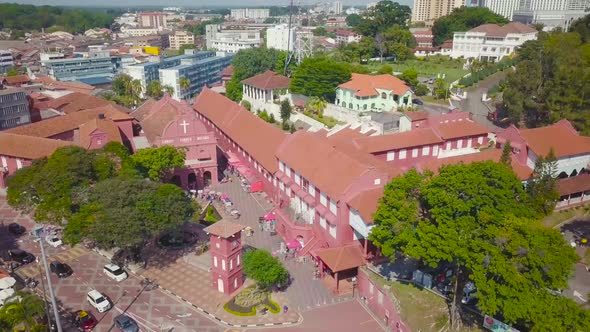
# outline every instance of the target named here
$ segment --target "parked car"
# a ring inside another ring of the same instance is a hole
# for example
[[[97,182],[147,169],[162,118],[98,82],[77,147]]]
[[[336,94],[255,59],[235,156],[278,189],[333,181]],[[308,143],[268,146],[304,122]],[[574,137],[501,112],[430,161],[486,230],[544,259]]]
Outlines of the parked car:
[[[472,281],[470,281],[466,283],[466,284],[463,291],[463,296],[461,300],[462,303],[468,305],[472,305],[476,303],[477,302],[477,298],[475,294],[477,293],[477,289]]]
[[[27,264],[35,261],[36,257],[32,254],[20,249],[13,249],[8,251],[8,254],[11,259],[16,262],[22,264]]]
[[[128,275],[126,271],[119,266],[111,263],[112,264],[106,264],[103,269],[103,273],[110,278],[118,282],[120,282],[126,279],[127,279]]]
[[[54,235],[48,235],[46,238],[46,242],[51,246],[56,248],[62,245],[63,243],[61,239],[58,236]]]
[[[23,226],[19,224],[15,223],[12,223],[8,225],[8,231],[12,234],[16,236],[18,236],[22,235],[26,232],[26,228]]]
[[[86,331],[92,330],[97,324],[98,322],[92,314],[86,311],[82,310],[75,312],[75,324],[80,328]]]
[[[105,312],[111,308],[111,304],[108,299],[99,292],[100,291],[95,290],[91,290],[87,295],[87,301],[96,309],[97,309],[99,313]]]
[[[127,332],[138,332],[139,330],[138,324],[131,318],[128,316],[123,314],[118,316],[114,319],[114,322],[116,326],[120,331]]]
[[[417,99],[413,99],[412,102],[413,104],[420,105],[424,105],[423,101],[419,99],[415,98]]]
[[[74,273],[72,269],[69,265],[62,262],[56,261],[50,263],[50,271],[54,273],[60,278],[66,278]]]

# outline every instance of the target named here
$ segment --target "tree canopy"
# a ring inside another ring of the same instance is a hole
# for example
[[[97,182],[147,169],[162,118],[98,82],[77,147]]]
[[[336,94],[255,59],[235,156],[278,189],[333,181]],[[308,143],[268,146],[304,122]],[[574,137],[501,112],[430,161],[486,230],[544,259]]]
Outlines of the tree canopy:
[[[278,259],[274,257],[266,250],[255,249],[246,251],[243,256],[243,270],[246,276],[256,281],[259,286],[266,288],[273,286],[286,284],[289,277],[289,274],[286,268],[280,263]]]
[[[588,312],[581,309],[571,300],[551,295],[548,290],[565,288],[573,266],[578,259],[572,248],[567,245],[559,232],[542,227],[535,219],[541,215],[530,207],[530,199],[516,176],[504,163],[482,162],[468,165],[452,165],[441,168],[438,175],[418,173],[412,170],[386,184],[384,195],[374,216],[375,226],[369,238],[385,255],[393,258],[397,252],[419,259],[433,268],[444,262],[453,265],[455,272],[455,294],[461,294],[467,280],[472,280],[477,288],[478,307],[485,313],[491,315],[501,315],[504,321],[538,331],[548,330],[565,331],[570,326],[575,326],[577,330],[587,330],[590,324]],[[460,325],[460,295],[454,297],[451,306],[451,318],[453,326]],[[559,312],[564,308],[569,308],[567,313]],[[543,316],[543,308],[547,308],[547,315]]]
[[[548,125],[564,118],[569,120],[580,131],[584,134],[590,134],[590,85],[586,83],[590,81],[590,44],[581,42],[585,37],[576,32],[582,29],[577,28],[575,32],[568,33],[559,31],[539,34],[538,40],[525,43],[519,50],[519,61],[514,72],[508,74],[506,81],[506,87],[503,94],[505,116],[515,125],[530,127],[536,127]]]
[[[388,0],[380,1],[374,6],[369,9],[363,14],[362,18],[354,28],[358,32],[365,36],[374,36],[379,32],[383,31],[388,28],[395,25],[405,28],[407,27],[407,23],[411,16],[411,11],[410,7]]]
[[[163,146],[158,148],[152,148],[142,149],[136,152],[132,157],[140,174],[153,180],[161,180],[175,168],[184,166],[185,156],[185,151],[171,146]]]
[[[309,96],[321,97],[330,101],[334,101],[335,97],[335,89],[340,84],[348,81],[351,77],[351,70],[349,65],[345,63],[339,62],[329,58],[321,57],[323,58],[307,58],[298,66],[292,77],[290,85],[290,89],[293,93],[297,93]]]
[[[4,3],[0,5],[0,30],[5,29],[23,31],[39,31],[43,28],[51,30],[61,30],[72,33],[82,33],[87,30],[93,28],[109,28],[113,21],[115,14],[112,10],[107,11],[101,10],[66,9],[52,6],[43,6],[23,5],[8,3]]]
[[[275,49],[259,48],[251,48],[253,49],[241,50],[235,55],[232,61],[234,71],[231,79],[228,83],[226,89],[228,98],[238,102],[242,100],[242,85],[241,81],[245,79],[270,70],[276,71],[282,73],[283,68],[277,68],[277,66],[281,51]]]
[[[453,10],[451,14],[441,17],[435,21],[432,30],[434,37],[434,45],[440,45],[445,41],[453,38],[453,33],[456,32],[466,31],[486,23],[493,23],[502,25],[509,22],[506,18],[493,12],[485,7],[467,7],[463,6]]]
[[[12,299],[7,299],[0,310],[0,329],[4,331],[47,331],[47,326],[38,323],[45,317],[45,304],[42,299],[35,294],[20,291],[16,293]]]

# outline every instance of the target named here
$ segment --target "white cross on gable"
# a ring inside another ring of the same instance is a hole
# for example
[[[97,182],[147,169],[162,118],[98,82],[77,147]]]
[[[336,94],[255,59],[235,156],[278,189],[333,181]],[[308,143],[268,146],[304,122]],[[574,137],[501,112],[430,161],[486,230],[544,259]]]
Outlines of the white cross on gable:
[[[185,134],[187,134],[187,128],[189,124],[189,123],[185,121],[187,120],[182,120],[184,121],[180,124],[183,128],[184,135]]]

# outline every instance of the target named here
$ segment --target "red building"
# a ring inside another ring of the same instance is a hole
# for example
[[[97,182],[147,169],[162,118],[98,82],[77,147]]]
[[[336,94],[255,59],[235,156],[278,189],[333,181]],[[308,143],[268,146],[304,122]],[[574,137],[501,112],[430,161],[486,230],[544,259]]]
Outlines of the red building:
[[[217,148],[217,141],[213,132],[208,130],[189,105],[184,102],[175,101],[167,93],[160,101],[149,100],[131,114],[138,122],[139,136],[147,139],[148,144],[142,147],[169,145],[185,149],[186,153],[185,167],[174,171],[172,182],[184,188],[195,189],[217,183],[218,179]],[[138,136],[134,140],[139,141]]]
[[[206,228],[205,231],[209,234],[210,238],[211,271],[213,288],[222,293],[228,294],[232,294],[242,286],[244,278],[242,272],[242,266],[241,257],[242,251],[241,232],[245,227],[236,223],[222,220]]]

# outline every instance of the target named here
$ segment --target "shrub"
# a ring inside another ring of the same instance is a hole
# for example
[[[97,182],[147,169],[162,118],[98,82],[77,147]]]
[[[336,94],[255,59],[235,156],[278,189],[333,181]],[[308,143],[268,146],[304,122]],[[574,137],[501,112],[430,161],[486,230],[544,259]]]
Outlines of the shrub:
[[[227,303],[224,305],[224,309],[228,312],[234,315],[239,316],[255,316],[256,314],[256,308],[254,307],[252,307],[250,312],[241,312],[235,311],[229,308],[229,303]]]
[[[276,314],[281,312],[281,308],[279,304],[273,301],[269,298],[267,303],[264,304],[267,309],[272,313]]]
[[[271,123],[276,123],[276,118],[275,120],[274,114],[270,114],[269,121]]]
[[[213,223],[218,221],[219,219],[216,215],[216,214],[212,206],[208,206],[206,212],[206,214],[204,220],[207,222]]]
[[[250,102],[246,100],[242,100],[241,105],[249,111],[251,111],[251,104]]]
[[[263,303],[268,297],[268,292],[255,286],[251,286],[242,290],[234,299],[234,303],[242,307],[250,307],[258,305]]]

